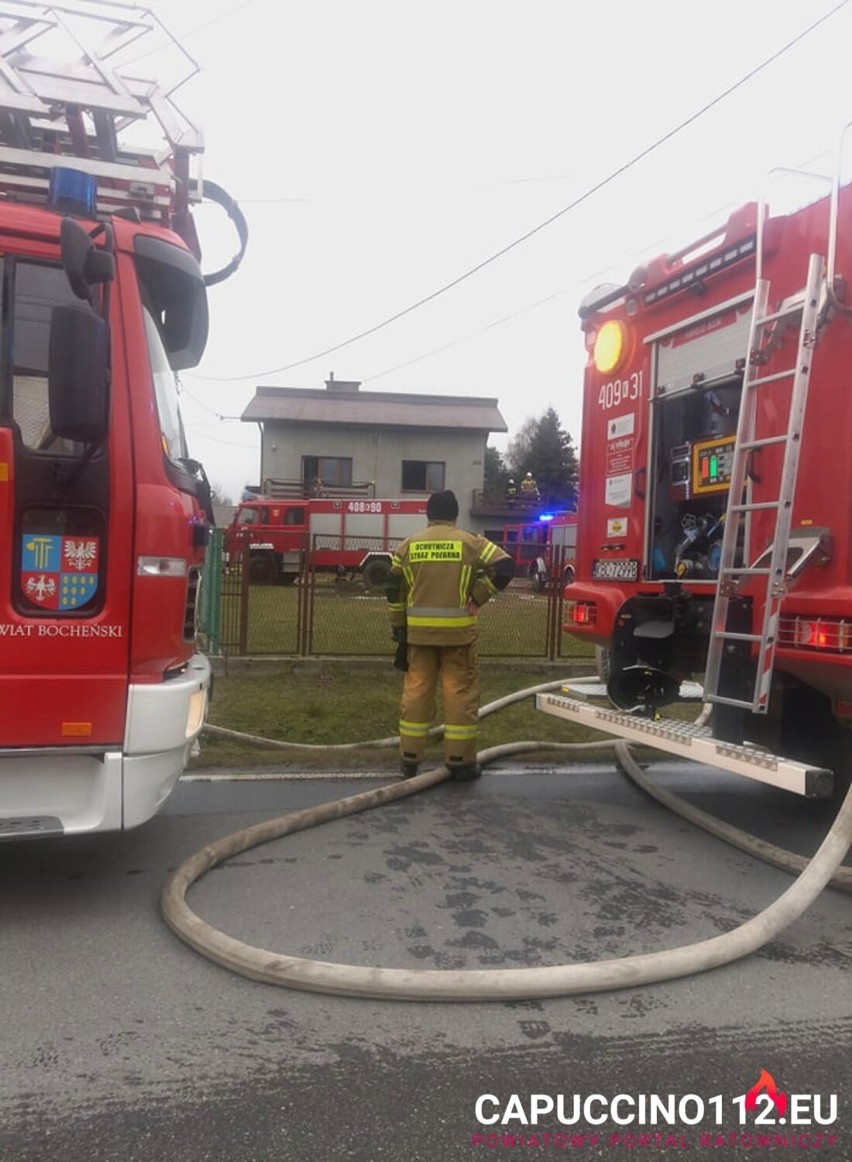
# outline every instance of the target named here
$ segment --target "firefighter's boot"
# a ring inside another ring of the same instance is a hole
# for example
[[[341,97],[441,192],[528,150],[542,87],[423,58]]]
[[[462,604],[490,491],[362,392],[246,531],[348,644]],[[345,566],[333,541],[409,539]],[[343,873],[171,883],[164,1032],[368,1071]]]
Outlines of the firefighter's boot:
[[[449,766],[451,780],[455,782],[466,782],[473,781],[481,777],[482,773],[482,769],[479,763],[474,762]]]
[[[418,773],[418,762],[402,760],[400,766],[402,779],[406,780],[416,777]]]

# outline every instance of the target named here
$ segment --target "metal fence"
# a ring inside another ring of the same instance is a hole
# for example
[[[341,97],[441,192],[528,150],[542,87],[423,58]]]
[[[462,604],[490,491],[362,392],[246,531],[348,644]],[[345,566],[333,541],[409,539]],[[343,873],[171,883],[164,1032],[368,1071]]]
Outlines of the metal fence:
[[[221,529],[216,529],[207,553],[202,588],[200,619],[203,646],[211,655],[238,656],[284,655],[303,656],[380,656],[392,653],[388,607],[383,595],[367,588],[361,578],[341,578],[307,567],[304,561],[295,585],[251,584],[246,553],[224,559]],[[497,595],[480,611],[479,646],[480,656],[556,660],[563,655],[565,644],[562,632],[562,561],[558,558],[553,562],[550,582],[539,592],[530,577],[517,577],[504,592]]]

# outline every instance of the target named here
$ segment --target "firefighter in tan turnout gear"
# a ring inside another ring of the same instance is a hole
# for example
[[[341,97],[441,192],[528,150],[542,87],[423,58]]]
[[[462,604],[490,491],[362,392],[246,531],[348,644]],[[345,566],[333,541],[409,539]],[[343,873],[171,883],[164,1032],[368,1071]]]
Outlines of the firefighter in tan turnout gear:
[[[394,640],[399,643],[398,656],[406,660],[399,726],[402,772],[404,779],[415,776],[423,755],[427,733],[436,716],[436,685],[440,676],[443,695],[445,761],[456,782],[478,778],[482,771],[476,762],[480,684],[479,660],[477,655],[478,609],[511,581],[515,563],[502,549],[483,537],[455,527],[459,505],[452,490],[434,493],[427,503],[427,528],[405,539],[394,555],[387,591]]]

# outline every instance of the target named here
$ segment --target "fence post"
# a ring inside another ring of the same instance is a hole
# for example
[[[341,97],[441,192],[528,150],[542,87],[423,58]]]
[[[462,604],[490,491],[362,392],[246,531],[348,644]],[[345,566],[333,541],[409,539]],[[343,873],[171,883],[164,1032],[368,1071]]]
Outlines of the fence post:
[[[239,628],[239,652],[241,656],[246,656],[248,652],[249,593],[250,585],[250,572],[249,568],[250,556],[249,544],[250,530],[246,528],[243,540],[243,547],[240,574],[240,605]]]
[[[305,652],[306,656],[311,655],[313,651],[314,626],[315,614],[317,571],[315,565],[310,568],[310,583],[308,591],[308,601],[306,621],[305,640]],[[307,569],[307,556],[304,563]]]
[[[547,652],[548,660],[555,661],[560,657],[561,631],[562,585],[564,554],[564,546],[554,546],[550,563],[549,581],[547,589],[548,610],[547,615]]]
[[[223,546],[224,535],[222,528],[212,528],[209,542],[206,549],[201,581],[201,600],[199,614],[199,629],[206,641],[206,653],[215,656],[221,654],[221,610],[222,592]]]
[[[297,605],[297,652],[300,657],[305,657],[309,655],[313,612],[313,593],[315,582],[315,570],[309,563],[309,554],[303,551],[300,556],[299,575],[299,595]]]

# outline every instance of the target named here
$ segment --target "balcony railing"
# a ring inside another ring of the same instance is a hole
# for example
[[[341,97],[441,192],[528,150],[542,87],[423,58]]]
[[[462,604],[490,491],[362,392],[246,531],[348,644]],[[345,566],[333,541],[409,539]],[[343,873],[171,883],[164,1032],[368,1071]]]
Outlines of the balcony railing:
[[[514,497],[508,497],[503,493],[477,489],[473,490],[471,508],[470,512],[472,516],[490,516],[503,517],[507,520],[511,520],[515,517],[522,521],[531,517],[536,518],[540,512],[545,511],[546,507],[541,498],[525,495],[519,491]]]
[[[258,494],[275,499],[308,499],[312,497],[333,498],[373,498],[375,494],[375,482],[354,482],[348,485],[327,484],[323,482],[316,482],[310,484],[300,480],[284,480],[265,477]]]

